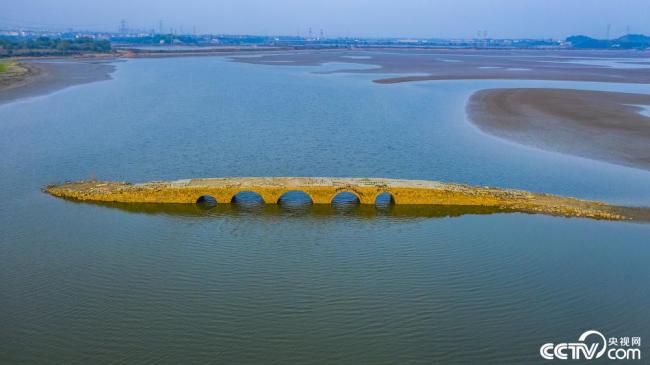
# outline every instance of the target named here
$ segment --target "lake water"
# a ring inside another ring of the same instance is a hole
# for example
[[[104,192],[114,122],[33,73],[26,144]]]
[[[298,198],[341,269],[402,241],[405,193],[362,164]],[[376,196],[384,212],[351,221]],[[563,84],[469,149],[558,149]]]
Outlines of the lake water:
[[[538,349],[545,342],[573,342],[584,330],[595,329],[610,337],[639,336],[650,341],[650,225],[439,208],[243,207],[224,205],[206,211],[194,206],[100,205],[65,201],[45,195],[39,189],[48,183],[90,178],[134,181],[229,176],[346,176],[426,179],[525,189],[633,205],[650,205],[650,172],[532,149],[485,135],[466,120],[464,105],[471,92],[482,88],[510,86],[562,87],[650,93],[649,85],[529,81],[449,81],[380,85],[370,82],[376,75],[317,73],[351,65],[308,67],[239,64],[217,57],[136,60],[118,63],[113,80],[72,87],[55,93],[0,106],[0,363],[486,363],[513,364],[542,362]]]

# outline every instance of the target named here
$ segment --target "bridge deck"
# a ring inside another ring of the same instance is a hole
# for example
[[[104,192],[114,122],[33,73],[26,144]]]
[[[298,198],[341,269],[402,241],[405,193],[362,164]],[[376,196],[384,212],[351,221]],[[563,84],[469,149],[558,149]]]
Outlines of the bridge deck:
[[[134,184],[118,182],[84,181],[48,186],[45,191],[55,196],[80,200],[134,203],[195,203],[201,196],[211,196],[219,203],[230,203],[235,195],[244,191],[256,192],[268,204],[276,204],[284,194],[290,191],[302,191],[308,195],[314,204],[329,204],[340,192],[349,192],[357,196],[361,204],[375,204],[376,197],[383,193],[389,193],[394,204],[431,205],[458,205],[494,207],[524,212],[571,216],[580,216],[607,219],[625,219],[619,208],[597,202],[517,190],[472,186],[431,181],[372,178],[287,177],[244,177],[242,178],[208,178],[153,182]]]

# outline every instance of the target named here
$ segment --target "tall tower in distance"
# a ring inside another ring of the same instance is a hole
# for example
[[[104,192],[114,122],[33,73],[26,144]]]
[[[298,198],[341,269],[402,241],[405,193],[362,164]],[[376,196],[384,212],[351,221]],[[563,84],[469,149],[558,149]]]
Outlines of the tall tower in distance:
[[[128,31],[126,20],[123,19],[120,21],[120,25],[118,31],[120,33],[127,33]]]

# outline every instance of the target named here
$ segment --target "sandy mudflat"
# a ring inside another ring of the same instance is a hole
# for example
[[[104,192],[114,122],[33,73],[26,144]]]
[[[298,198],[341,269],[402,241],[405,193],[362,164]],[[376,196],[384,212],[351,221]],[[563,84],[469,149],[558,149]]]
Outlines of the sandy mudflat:
[[[494,89],[477,92],[472,97],[467,107],[470,118],[482,131],[516,142],[544,149],[650,170],[650,95],[559,89]],[[416,50],[375,49],[371,50],[335,50],[288,52],[261,55],[255,58],[233,59],[237,62],[281,66],[300,65],[315,66],[330,62],[343,62],[377,66],[369,69],[350,68],[331,72],[382,74],[394,74],[387,79],[385,75],[374,81],[381,84],[428,80],[499,79],[584,81],[650,84],[650,53],[634,51],[520,50],[474,50],[422,49]],[[632,63],[640,67],[626,67],[626,63]]]
[[[483,131],[515,142],[548,150],[650,170],[650,117],[643,114],[645,107],[650,105],[650,95],[564,89],[490,89],[479,91],[472,95],[467,106],[468,117]]]
[[[114,71],[115,67],[107,63],[101,62],[75,61],[29,61],[21,64],[29,71],[12,79],[5,79],[0,82],[0,104],[2,104],[22,98],[47,94],[69,86],[110,79],[110,74]]]
[[[650,95],[558,89],[493,89],[478,92],[472,96],[468,105],[470,119],[485,132],[520,143],[544,149],[650,170]],[[377,74],[388,73],[397,76],[375,80],[380,83],[452,79],[525,79],[650,83],[650,68],[610,67],[580,63],[587,59],[633,62],[643,65],[648,63],[649,52],[603,51],[449,50],[413,50],[375,49],[369,51],[345,50],[260,52],[251,57],[233,57],[232,61],[277,67],[301,65],[319,65],[330,62],[344,62],[372,66],[374,68],[330,71]],[[33,61],[24,63],[29,72],[18,78],[0,83],[0,104],[24,97],[46,94],[68,86],[108,79],[115,66],[105,62],[89,61]],[[234,51],[232,56],[242,55]]]
[[[644,67],[650,58],[650,52],[628,51],[531,50],[413,49],[371,49],[369,50],[334,50],[286,51],[260,55],[254,58],[233,58],[234,62],[283,66],[315,66],[333,62],[343,62],[375,66],[371,68],[361,69],[355,68],[332,71],[337,72],[382,74],[391,74],[390,77],[383,76],[374,81],[378,83],[393,83],[432,80],[489,79],[544,80],[589,81],[635,83],[650,83],[650,65]],[[584,61],[588,60],[598,63],[610,63],[618,67],[589,64]],[[624,67],[625,61],[638,64],[638,68]]]

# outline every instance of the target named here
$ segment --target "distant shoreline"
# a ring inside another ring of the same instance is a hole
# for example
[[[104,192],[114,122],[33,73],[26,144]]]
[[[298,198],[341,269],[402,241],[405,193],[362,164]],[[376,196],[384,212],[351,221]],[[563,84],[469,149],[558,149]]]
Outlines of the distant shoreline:
[[[466,107],[470,121],[486,133],[518,143],[552,151],[643,169],[650,171],[650,116],[642,114],[643,106],[650,106],[650,95],[559,89],[525,89],[510,88],[481,90],[472,95]],[[378,73],[393,73],[405,75],[374,82],[384,83],[431,80],[486,79],[524,79],[621,82],[650,84],[650,68],[611,68],[577,64],[566,64],[567,52],[550,52],[541,60],[531,57],[531,52],[520,51],[498,58],[495,51],[425,51],[396,53],[373,53],[367,58],[353,57],[361,52],[348,50],[256,52],[261,50],[240,50],[232,49],[219,51],[218,56],[229,56],[258,53],[255,57],[230,58],[235,62],[281,67],[289,65],[314,66],[329,62],[339,62],[378,66],[380,68],[333,71],[371,74]],[[70,86],[110,79],[115,66],[100,59],[57,58],[59,59],[20,60],[26,72],[8,81],[0,82],[0,105],[23,98],[47,94]],[[571,53],[592,57],[615,51]],[[163,54],[162,57],[196,55]],[[636,58],[644,58],[650,55],[635,53]],[[647,64],[646,60],[640,59],[632,63]],[[428,76],[414,76],[427,71]]]
[[[630,61],[640,65],[648,63],[650,52],[603,50],[505,50],[393,48],[382,47],[353,49],[341,48],[313,49],[298,49],[274,47],[232,47],[180,50],[148,50],[119,49],[111,54],[86,54],[82,56],[20,57],[1,61],[18,61],[31,71],[26,76],[3,81],[0,73],[0,104],[26,97],[41,95],[74,85],[109,79],[115,67],[107,63],[115,60],[135,58],[218,56],[224,57],[255,53],[256,57],[230,58],[234,62],[281,66],[317,66],[329,62],[341,62],[375,66],[371,69],[333,71],[359,73],[389,73],[397,76],[373,80],[381,84],[434,80],[498,79],[527,80],[545,80],[650,83],[650,68],[609,68],[586,65],[560,63],[566,60],[585,57],[600,58],[617,58],[626,57],[640,61]],[[365,52],[372,53],[372,58],[354,58],[350,56]]]
[[[640,51],[586,50],[487,50],[465,49],[403,49],[378,48],[374,49],[305,50],[272,53],[265,52],[254,58],[238,58],[233,61],[243,63],[282,66],[317,66],[327,63],[352,63],[369,66],[367,69],[345,69],[332,72],[375,74],[382,75],[373,82],[381,84],[387,84],[418,81],[445,80],[538,80],[604,82],[650,84],[650,68],[648,64],[650,52]],[[633,65],[637,67],[610,67],[572,62],[585,58],[612,61],[623,58],[628,59],[627,66]],[[360,54],[366,54],[365,58],[351,58]]]

